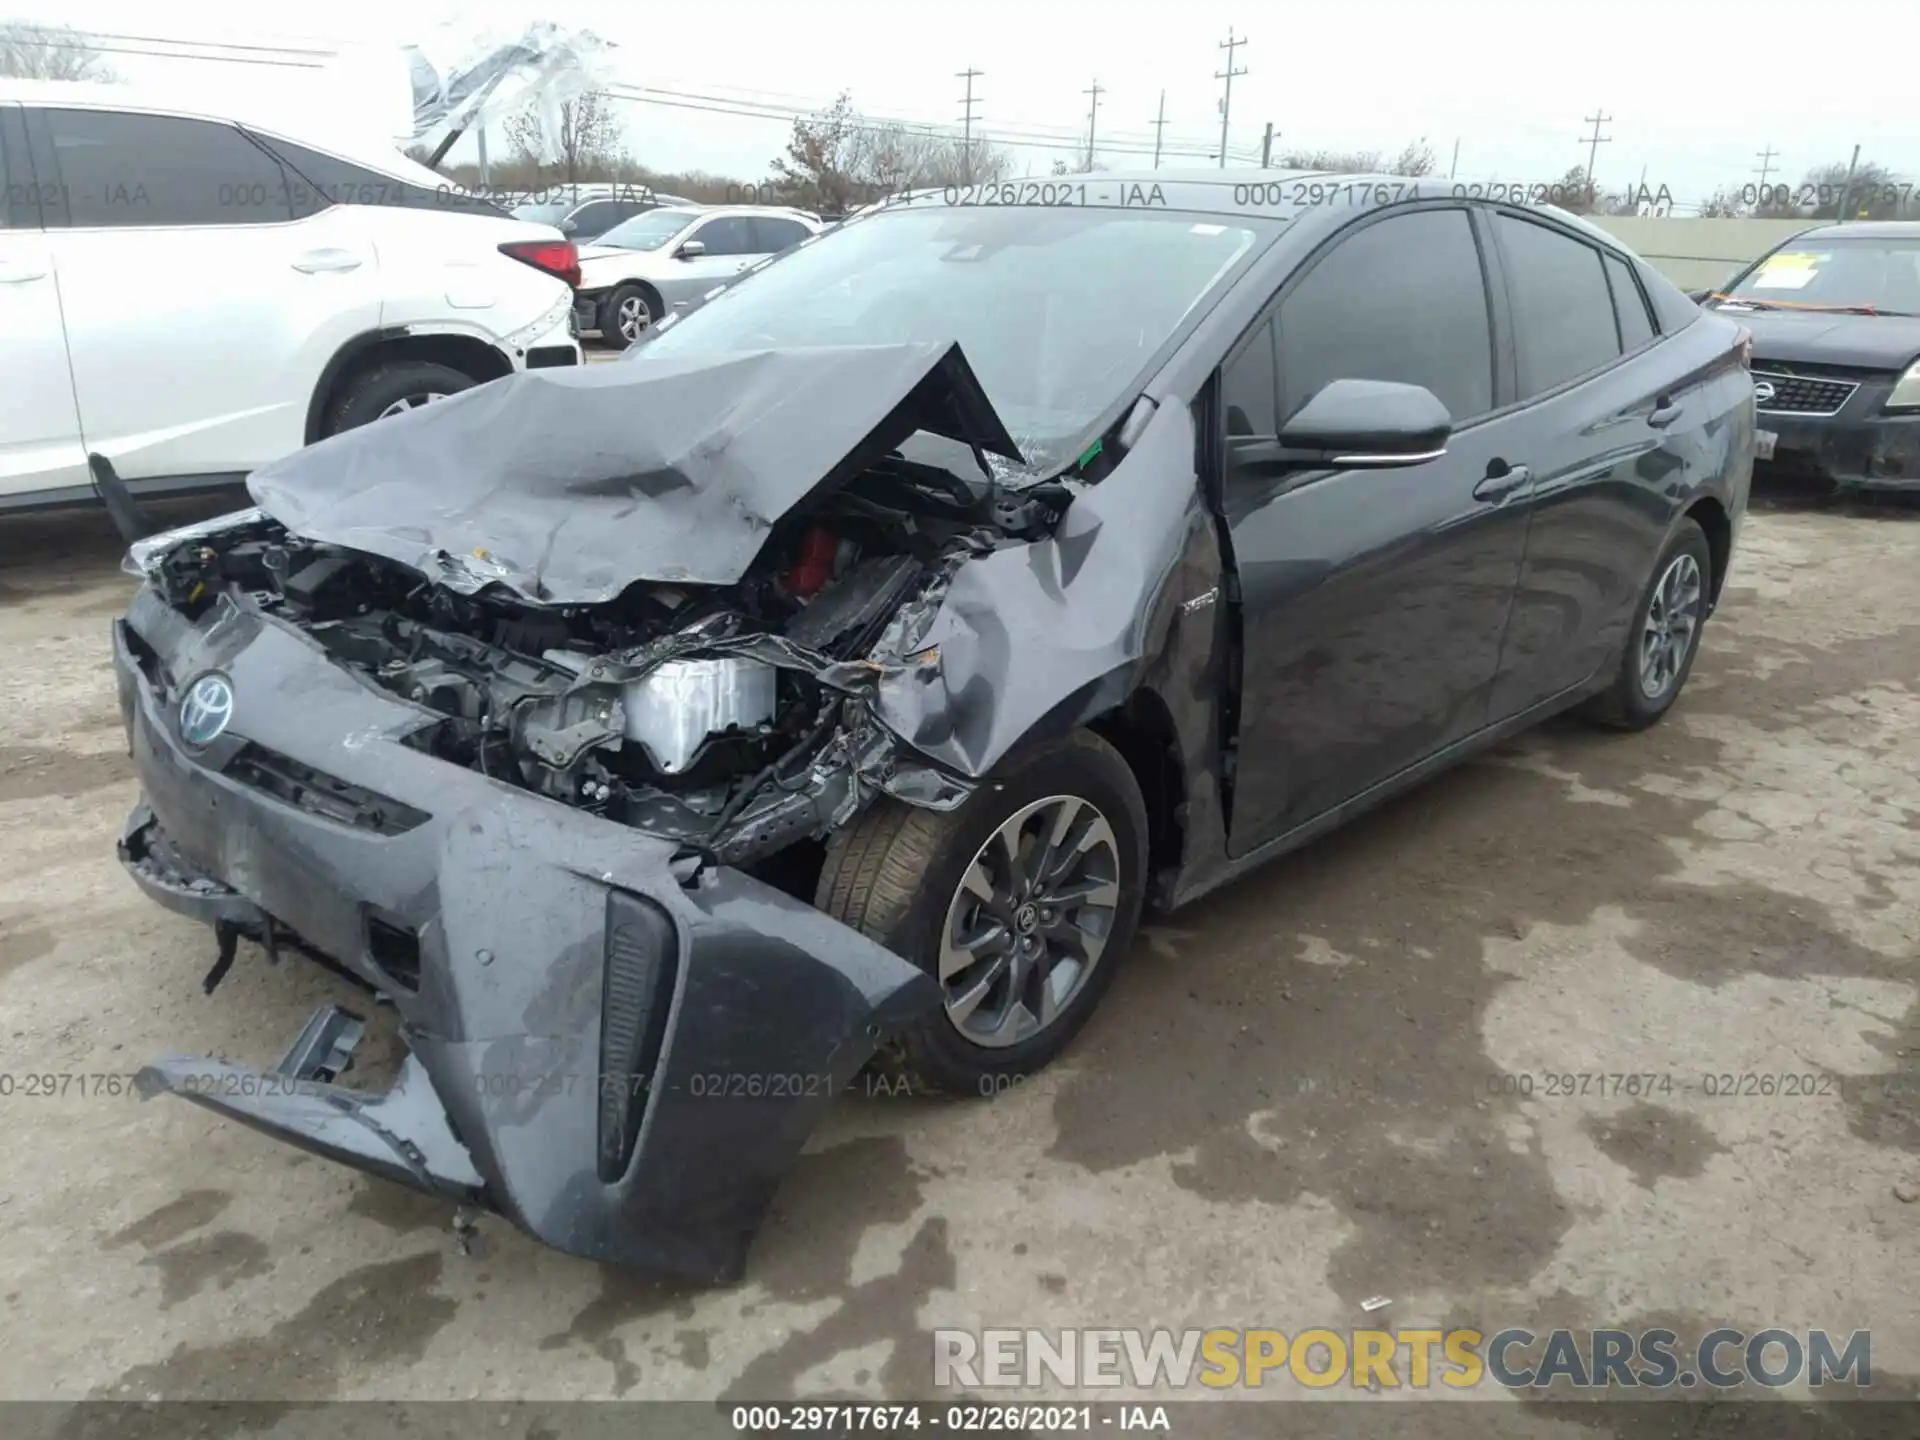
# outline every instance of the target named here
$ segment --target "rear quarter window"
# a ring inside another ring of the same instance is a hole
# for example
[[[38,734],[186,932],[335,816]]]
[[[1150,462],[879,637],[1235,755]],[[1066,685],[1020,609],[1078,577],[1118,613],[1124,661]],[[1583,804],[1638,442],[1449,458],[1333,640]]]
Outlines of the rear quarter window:
[[[257,135],[252,137],[279,156],[294,175],[294,210],[298,218],[337,204],[348,204],[482,215],[509,219],[509,211],[494,202],[468,192],[452,182],[431,189],[328,154],[278,138]]]

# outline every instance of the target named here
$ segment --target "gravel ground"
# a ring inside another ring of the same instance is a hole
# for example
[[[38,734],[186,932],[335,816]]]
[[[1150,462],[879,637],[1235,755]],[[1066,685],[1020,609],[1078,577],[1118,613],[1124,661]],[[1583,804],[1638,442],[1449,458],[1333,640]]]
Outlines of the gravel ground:
[[[147,903],[118,869],[112,843],[136,792],[112,695],[106,627],[129,593],[99,516],[29,517],[0,524],[0,855],[0,1028],[13,1094],[0,1098],[0,1397],[145,1398],[746,1397],[932,1395],[930,1330],[942,1326],[1356,1326],[1363,1297],[1389,1295],[1391,1324],[1530,1325],[1872,1327],[1876,1379],[1911,1392],[1920,1362],[1920,1207],[1895,1196],[1919,1180],[1920,526],[1912,512],[1780,508],[1755,513],[1687,695],[1661,728],[1625,738],[1558,721],[1430,785],[1290,860],[1148,929],[1099,1014],[1059,1067],[988,1105],[852,1098],[838,1106],[783,1189],[740,1287],[703,1292],[570,1259],[484,1220],[475,1254],[455,1244],[447,1206],[297,1153],[179,1101],[23,1093],[24,1076],[127,1073],[153,1054],[186,1050],[269,1064],[334,981],[298,960],[270,969],[251,946],[215,998],[198,990],[214,950],[209,932]],[[1496,1095],[1499,1076],[1644,1072],[1673,1077],[1664,1094]],[[1845,1079],[1814,1096],[1708,1097],[1704,1076],[1813,1073]]]

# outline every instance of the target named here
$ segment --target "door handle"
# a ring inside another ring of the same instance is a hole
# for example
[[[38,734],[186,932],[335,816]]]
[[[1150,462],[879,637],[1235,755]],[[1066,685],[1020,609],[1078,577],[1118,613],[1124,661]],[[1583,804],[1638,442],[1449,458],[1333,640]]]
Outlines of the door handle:
[[[1657,402],[1656,407],[1647,415],[1647,423],[1654,428],[1664,428],[1674,422],[1681,415],[1683,406],[1663,396]]]
[[[363,262],[361,257],[349,251],[340,249],[323,249],[304,253],[292,260],[292,268],[305,273],[340,272],[349,271],[359,268]]]
[[[1475,498],[1485,500],[1499,499],[1527,484],[1531,478],[1531,471],[1525,465],[1506,465],[1497,459],[1489,465],[1488,473],[1475,487],[1472,493]]]
[[[26,283],[46,277],[47,273],[45,267],[35,268],[28,262],[27,264],[0,265],[0,283],[9,284]]]

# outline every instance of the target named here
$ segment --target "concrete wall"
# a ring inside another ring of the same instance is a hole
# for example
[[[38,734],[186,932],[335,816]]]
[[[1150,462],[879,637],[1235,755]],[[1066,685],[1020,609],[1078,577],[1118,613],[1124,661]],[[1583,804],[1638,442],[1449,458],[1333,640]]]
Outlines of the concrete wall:
[[[1783,240],[1819,222],[1800,220],[1727,219],[1654,217],[1610,217],[1586,216],[1595,225],[1610,233],[1684,290],[1717,285]]]

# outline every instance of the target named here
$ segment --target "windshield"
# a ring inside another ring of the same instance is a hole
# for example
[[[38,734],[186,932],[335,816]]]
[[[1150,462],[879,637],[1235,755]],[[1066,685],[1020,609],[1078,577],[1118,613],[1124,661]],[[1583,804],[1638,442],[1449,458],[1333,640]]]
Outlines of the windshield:
[[[1920,314],[1920,240],[1861,238],[1793,244],[1766,259],[1726,295],[1733,301],[1783,309],[1852,310],[1884,314]]]
[[[942,205],[923,209],[902,208],[856,221],[802,247],[655,333],[633,358],[799,346],[958,340],[993,405],[1033,466],[1050,471],[1072,461],[1088,431],[1188,317],[1216,298],[1283,226],[1281,221],[1154,210],[1067,207],[955,208]]]
[[[655,209],[633,217],[613,227],[598,238],[594,244],[634,250],[652,250],[660,248],[697,218],[697,212],[671,209]]]

